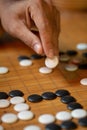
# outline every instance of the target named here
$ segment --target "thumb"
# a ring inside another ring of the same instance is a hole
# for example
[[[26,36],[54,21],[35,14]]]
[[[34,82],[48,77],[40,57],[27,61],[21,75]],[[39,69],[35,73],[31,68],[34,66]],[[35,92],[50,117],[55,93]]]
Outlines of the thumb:
[[[12,34],[16,37],[21,40],[30,47],[37,53],[39,54],[43,54],[43,51],[41,42],[38,36],[37,36],[30,31],[27,27],[21,20],[17,20],[12,28],[12,25],[11,27],[11,31],[12,29],[11,34]]]

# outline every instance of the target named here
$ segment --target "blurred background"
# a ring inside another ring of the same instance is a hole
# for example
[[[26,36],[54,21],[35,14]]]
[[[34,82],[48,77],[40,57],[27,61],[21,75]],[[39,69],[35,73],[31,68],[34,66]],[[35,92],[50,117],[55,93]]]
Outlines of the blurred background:
[[[74,11],[82,11],[87,10],[87,0],[53,0],[54,5],[60,10]]]

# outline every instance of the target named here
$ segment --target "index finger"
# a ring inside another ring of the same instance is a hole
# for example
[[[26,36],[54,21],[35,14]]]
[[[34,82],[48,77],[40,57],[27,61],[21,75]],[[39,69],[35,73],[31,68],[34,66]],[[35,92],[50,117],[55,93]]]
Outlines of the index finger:
[[[34,4],[32,8],[32,5],[29,9],[31,10],[29,10],[31,15],[31,17],[34,21],[39,31],[40,36],[44,52],[45,52],[46,56],[51,57],[55,56],[54,55],[53,45],[52,36],[52,30],[49,18],[48,19],[44,9],[43,8],[43,2],[41,1],[39,1],[39,3]]]

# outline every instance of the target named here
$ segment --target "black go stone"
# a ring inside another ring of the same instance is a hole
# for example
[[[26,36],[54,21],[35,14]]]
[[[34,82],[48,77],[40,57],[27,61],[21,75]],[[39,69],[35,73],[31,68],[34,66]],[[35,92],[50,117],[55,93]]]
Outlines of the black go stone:
[[[87,69],[87,63],[82,63],[78,65],[79,69]]]
[[[72,102],[68,104],[67,107],[69,110],[73,110],[81,108],[83,108],[83,106],[79,103],[76,102]]]
[[[58,97],[62,97],[68,95],[70,95],[69,91],[62,89],[61,90],[57,90],[55,93]]]
[[[43,99],[40,95],[36,94],[33,94],[28,96],[28,101],[36,103],[37,102],[39,102],[43,100]]]
[[[19,56],[18,59],[20,61],[28,59],[31,59],[27,56],[21,55],[23,56]]]
[[[61,130],[61,128],[58,124],[52,123],[47,125],[46,124],[45,130]]]
[[[5,92],[0,92],[0,99],[7,99],[8,98],[8,94]]]
[[[78,122],[80,126],[82,126],[87,127],[87,117],[85,117],[80,119],[79,118]]]
[[[56,98],[57,97],[56,94],[55,94],[52,92],[46,92],[42,94],[42,98],[46,100],[51,100]]]
[[[64,55],[66,53],[62,51],[60,51],[59,54],[59,56]]]
[[[73,50],[69,50],[65,53],[70,56],[74,56],[77,55],[77,51]]]
[[[63,123],[62,121],[61,128],[68,130],[76,129],[77,127],[76,123],[75,123],[71,121],[64,121]]]
[[[87,52],[85,52],[81,55],[85,58],[87,58]]]
[[[21,97],[25,95],[24,94],[22,91],[18,90],[13,90],[9,92],[9,95],[10,97],[21,96]]]
[[[30,57],[30,59],[35,60],[37,60],[43,58],[44,56],[37,54],[32,54]]]
[[[73,97],[68,95],[66,96],[61,97],[61,101],[62,103],[69,104],[71,102],[75,102],[77,100]]]

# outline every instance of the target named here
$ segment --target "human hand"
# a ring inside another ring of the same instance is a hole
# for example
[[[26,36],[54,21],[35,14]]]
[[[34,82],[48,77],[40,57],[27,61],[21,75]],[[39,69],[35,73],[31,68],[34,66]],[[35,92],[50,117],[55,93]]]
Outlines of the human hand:
[[[0,14],[1,22],[3,27],[7,32],[13,36],[18,38],[21,40],[39,54],[44,54],[48,57],[52,58],[54,55],[58,55],[58,37],[60,29],[59,20],[59,13],[56,9],[52,4],[51,0],[24,0],[26,1],[20,0],[0,0]],[[37,28],[39,32],[39,37],[32,32],[31,29],[33,26],[34,24]]]

